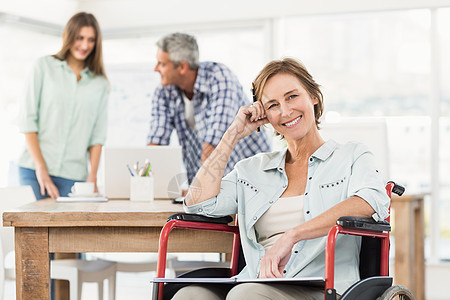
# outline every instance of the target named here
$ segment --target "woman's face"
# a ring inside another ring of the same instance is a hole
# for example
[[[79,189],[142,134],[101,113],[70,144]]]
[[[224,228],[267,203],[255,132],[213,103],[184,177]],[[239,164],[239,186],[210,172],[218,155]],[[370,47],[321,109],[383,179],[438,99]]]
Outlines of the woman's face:
[[[268,80],[263,90],[263,94],[261,100],[268,120],[277,132],[284,136],[287,139],[299,140],[308,134],[312,128],[316,128],[314,110],[314,104],[319,103],[317,98],[312,99],[300,82],[295,76],[285,73],[281,73],[275,75]]]
[[[71,48],[70,47],[70,52],[71,56],[77,60],[82,61],[86,60],[86,59],[91,53],[95,47],[96,37],[95,31],[93,27],[89,26],[83,26],[80,30]]]

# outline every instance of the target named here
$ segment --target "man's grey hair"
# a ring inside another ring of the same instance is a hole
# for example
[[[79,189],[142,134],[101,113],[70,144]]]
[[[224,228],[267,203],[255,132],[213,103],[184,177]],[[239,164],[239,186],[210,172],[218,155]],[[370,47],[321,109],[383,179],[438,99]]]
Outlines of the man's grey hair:
[[[197,70],[199,66],[199,52],[197,43],[195,37],[187,34],[181,33],[174,33],[165,36],[159,40],[156,44],[159,49],[160,50],[169,54],[169,58],[176,68],[183,61],[187,62],[191,70]]]

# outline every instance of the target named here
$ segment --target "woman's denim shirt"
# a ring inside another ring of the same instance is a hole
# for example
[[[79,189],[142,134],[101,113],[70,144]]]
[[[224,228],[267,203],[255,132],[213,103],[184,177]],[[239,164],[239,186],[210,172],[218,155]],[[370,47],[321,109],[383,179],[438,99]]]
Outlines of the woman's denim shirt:
[[[242,278],[257,278],[259,271],[259,262],[265,253],[264,249],[257,241],[257,235],[254,225],[258,220],[279,198],[287,187],[288,182],[285,170],[285,159],[287,148],[277,152],[259,154],[239,162],[232,171],[222,179],[220,191],[217,196],[195,205],[185,207],[186,212],[212,216],[221,216],[238,213],[241,241],[247,265],[238,276]],[[372,217],[376,220],[383,220],[388,217],[390,200],[385,191],[385,187],[374,163],[374,156],[365,145],[358,143],[337,144],[334,140],[329,140],[318,149],[309,159],[308,171],[303,210],[305,221],[316,217],[328,209],[352,196],[359,196],[370,204],[375,211]],[[292,255],[285,269],[284,277],[295,277],[324,276],[325,247],[326,236],[314,239],[300,241],[294,246]],[[359,263],[360,237],[340,235],[336,243],[336,274],[335,287],[340,295],[352,284],[359,279]]]

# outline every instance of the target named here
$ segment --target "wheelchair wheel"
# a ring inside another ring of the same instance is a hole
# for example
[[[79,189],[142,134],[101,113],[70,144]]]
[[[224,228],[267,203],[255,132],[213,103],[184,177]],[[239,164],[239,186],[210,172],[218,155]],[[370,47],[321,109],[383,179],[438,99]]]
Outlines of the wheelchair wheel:
[[[411,292],[405,287],[400,285],[394,285],[389,288],[380,296],[379,300],[407,300],[415,300],[415,298]]]

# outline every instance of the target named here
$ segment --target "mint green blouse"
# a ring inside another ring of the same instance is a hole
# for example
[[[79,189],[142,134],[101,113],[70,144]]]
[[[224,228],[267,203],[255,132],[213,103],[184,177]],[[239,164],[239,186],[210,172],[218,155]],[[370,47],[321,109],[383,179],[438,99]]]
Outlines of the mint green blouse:
[[[46,56],[39,59],[35,65],[28,80],[20,111],[19,126],[20,131],[24,133],[37,131],[40,148],[50,175],[75,180],[86,180],[88,173],[88,148],[94,145],[103,145],[106,139],[107,125],[107,117],[108,83],[105,77],[96,75],[87,68],[81,72],[81,80],[77,81],[76,74],[71,70],[66,61],[61,61],[51,56]],[[26,168],[35,169],[34,162],[26,148],[19,159],[19,165]]]

